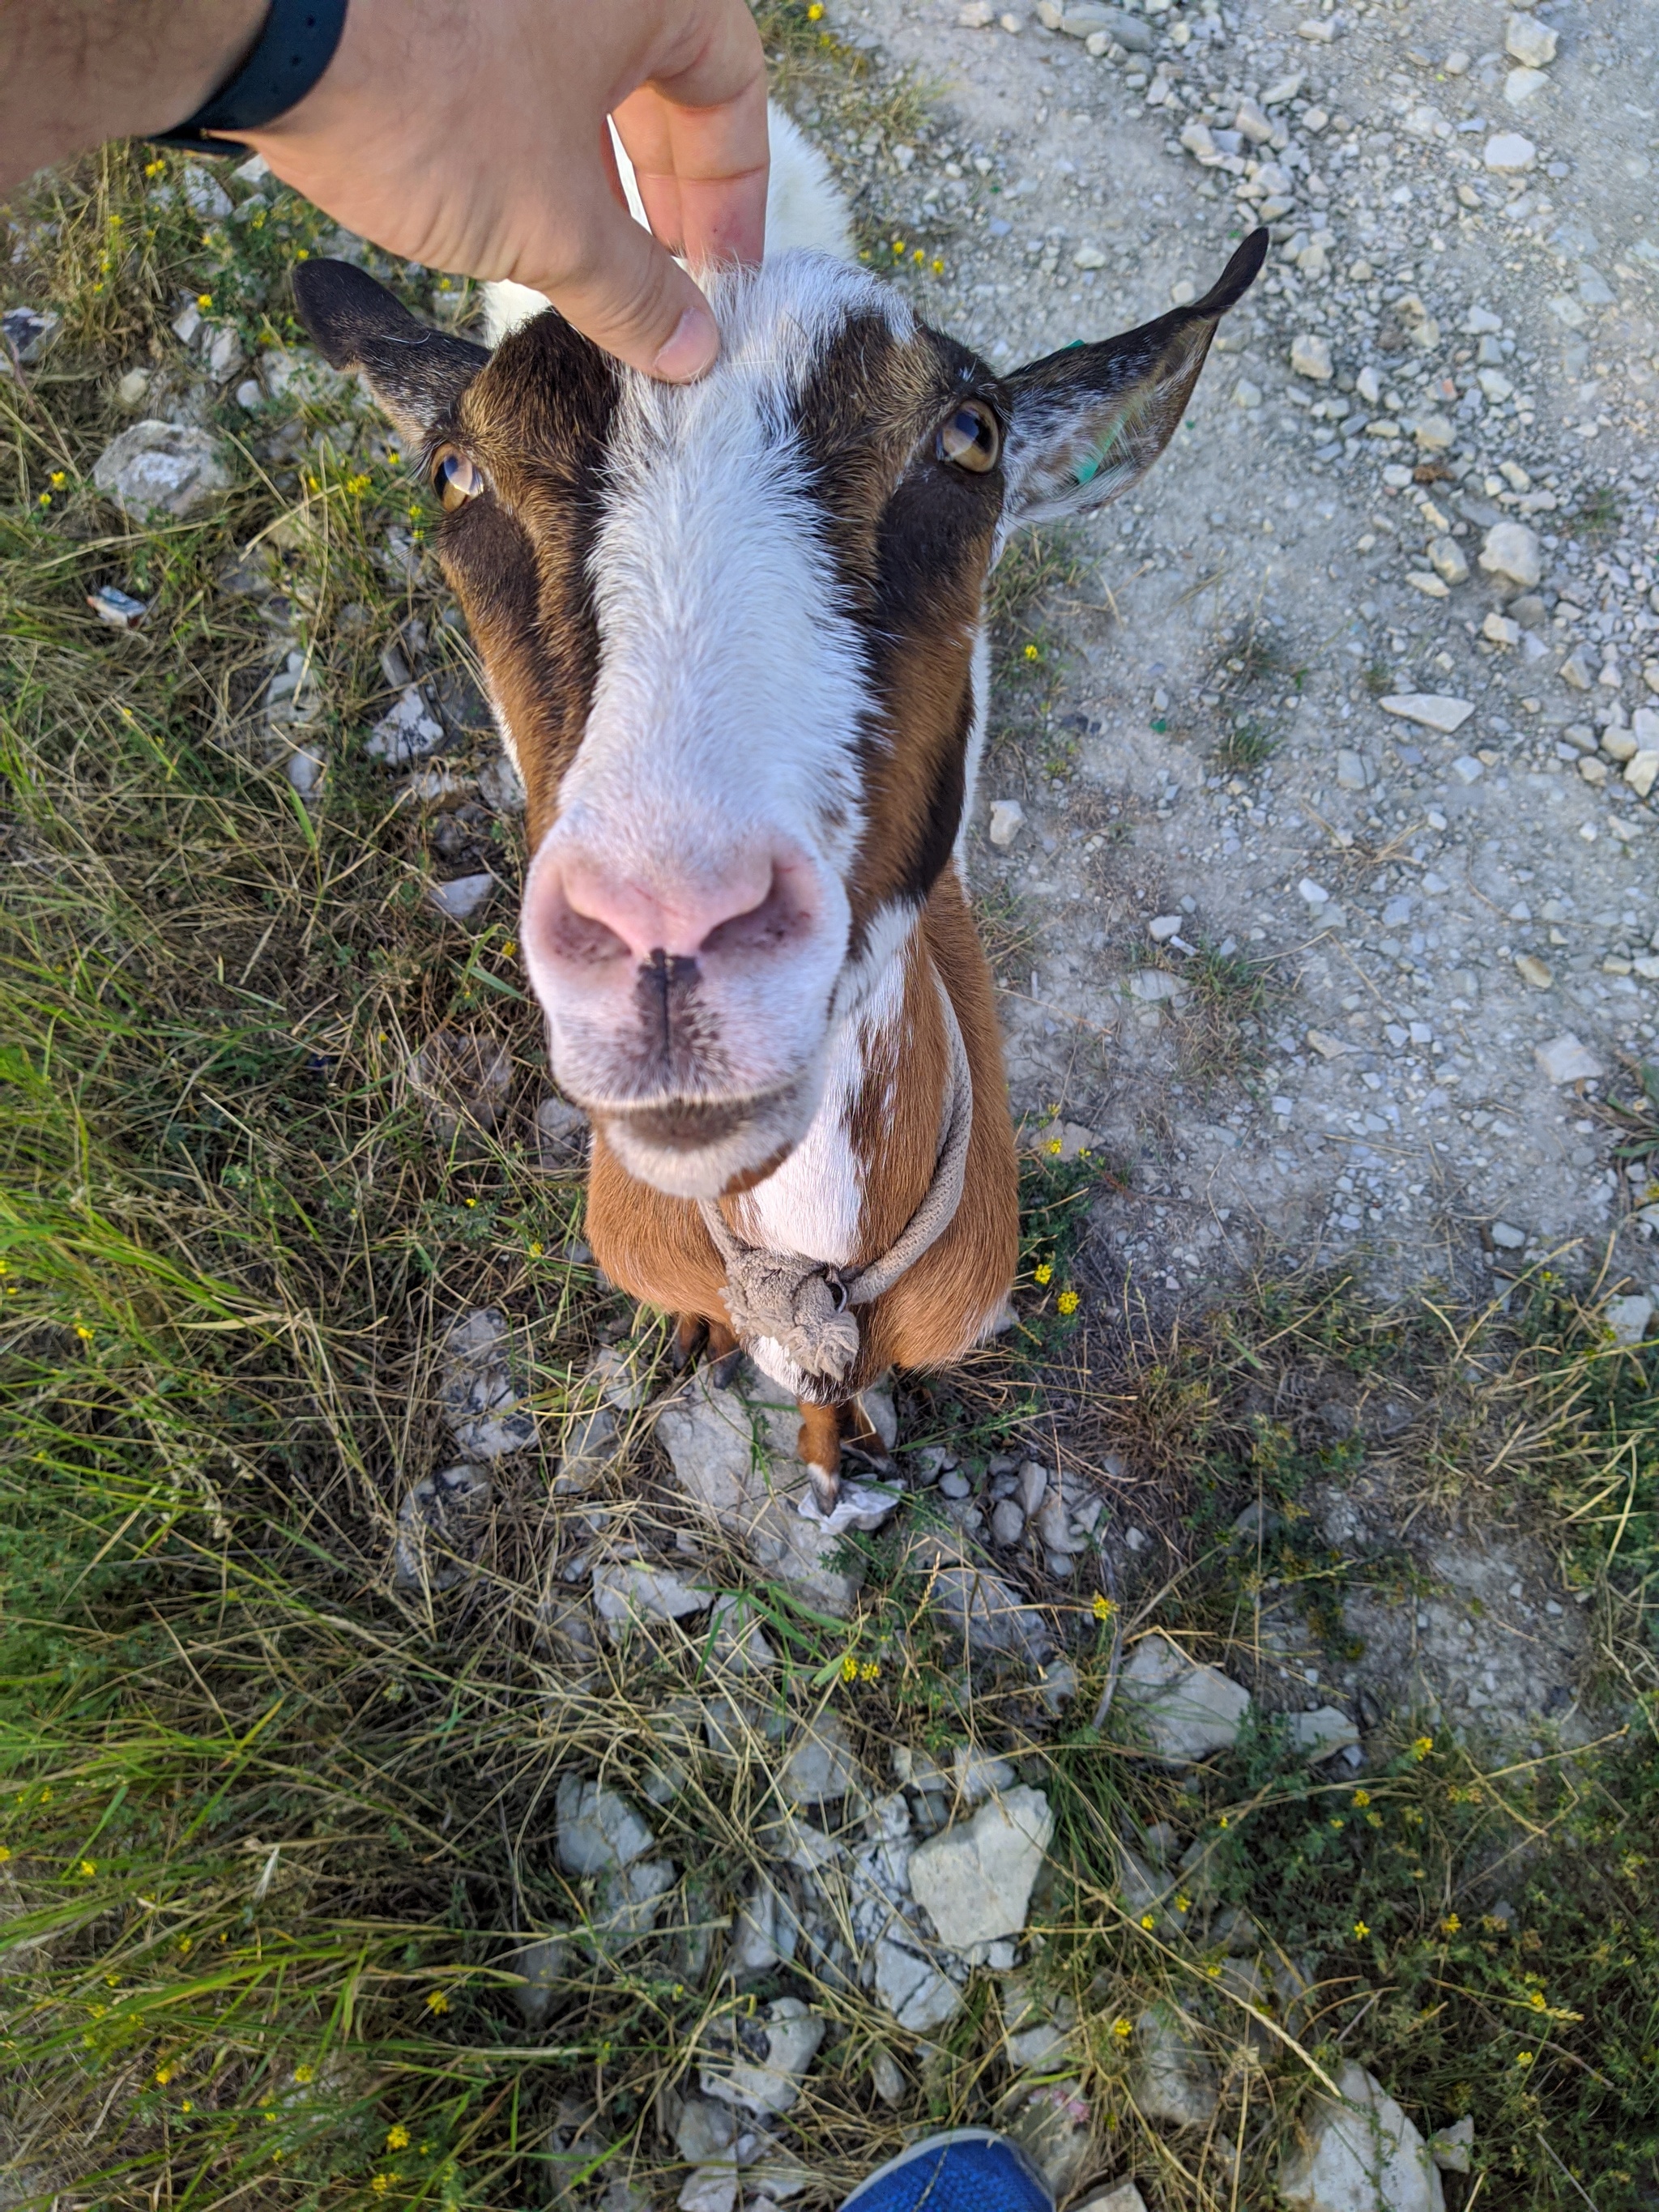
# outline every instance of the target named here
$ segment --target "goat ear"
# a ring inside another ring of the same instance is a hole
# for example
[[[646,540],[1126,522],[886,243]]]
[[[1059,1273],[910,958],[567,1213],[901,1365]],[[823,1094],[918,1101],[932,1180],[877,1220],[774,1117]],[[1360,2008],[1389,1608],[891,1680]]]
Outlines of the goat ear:
[[[293,273],[295,300],[302,322],[328,362],[337,370],[362,369],[376,398],[405,439],[418,445],[452,411],[461,394],[489,358],[486,349],[422,324],[382,284],[350,264],[321,258],[301,264]]]
[[[1006,517],[1015,526],[1076,514],[1116,496],[1146,473],[1164,448],[1181,421],[1221,316],[1238,301],[1259,272],[1265,258],[1269,233],[1258,228],[1240,246],[1218,283],[1204,298],[1128,332],[1092,345],[1076,345],[1017,370],[1006,380],[1012,397],[1006,468],[1009,483]]]

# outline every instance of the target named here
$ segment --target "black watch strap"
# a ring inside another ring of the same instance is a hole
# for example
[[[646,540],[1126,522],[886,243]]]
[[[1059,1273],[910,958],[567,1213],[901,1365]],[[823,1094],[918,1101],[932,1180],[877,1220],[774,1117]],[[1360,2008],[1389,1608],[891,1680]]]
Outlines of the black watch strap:
[[[289,112],[315,86],[333,58],[343,27],[348,0],[273,0],[260,37],[241,68],[193,114],[171,131],[154,134],[155,142],[210,155],[242,155],[251,149],[234,140],[204,137],[208,130],[233,132],[259,128]]]

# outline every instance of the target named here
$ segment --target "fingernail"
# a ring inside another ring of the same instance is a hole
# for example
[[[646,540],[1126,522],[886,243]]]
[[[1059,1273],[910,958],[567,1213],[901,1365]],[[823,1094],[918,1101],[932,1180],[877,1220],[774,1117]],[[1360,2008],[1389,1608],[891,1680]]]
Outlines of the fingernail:
[[[706,307],[688,308],[682,315],[672,335],[653,362],[651,373],[659,379],[675,382],[692,380],[707,373],[718,356],[720,346],[719,332],[712,315]]]

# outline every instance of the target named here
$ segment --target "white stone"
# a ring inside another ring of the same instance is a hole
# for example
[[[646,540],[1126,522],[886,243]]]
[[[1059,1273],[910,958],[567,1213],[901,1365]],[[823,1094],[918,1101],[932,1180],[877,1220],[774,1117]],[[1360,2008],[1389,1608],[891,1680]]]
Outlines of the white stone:
[[[811,1805],[829,1802],[845,1797],[860,1776],[860,1765],[843,1720],[832,1710],[827,1710],[798,1729],[778,1779],[780,1793],[792,1805]]]
[[[1007,1793],[1018,1784],[1018,1771],[1010,1762],[978,1752],[969,1745],[957,1745],[952,1753],[952,1766],[957,1790],[969,1805],[979,1805],[993,1796]]]
[[[799,1425],[799,1407],[777,1386],[745,1364],[737,1387],[721,1390],[701,1370],[658,1411],[655,1425],[682,1488],[720,1526],[741,1539],[763,1571],[790,1583],[824,1609],[845,1617],[855,1600],[860,1577],[842,1559],[840,1538],[800,1514],[797,1503],[806,1494],[808,1477],[794,1455]]]
[[[1287,1726],[1291,1741],[1304,1757],[1316,1764],[1360,1741],[1358,1729],[1342,1710],[1328,1705],[1313,1711],[1290,1715]]]
[[[632,1562],[618,1562],[596,1566],[592,1577],[596,1613],[614,1630],[613,1641],[631,1624],[648,1620],[678,1620],[708,1609],[715,1595],[711,1589],[691,1584],[669,1571]]]
[[[1559,34],[1530,14],[1514,14],[1510,17],[1506,30],[1505,49],[1510,57],[1530,70],[1540,70],[1547,68],[1556,57]]]
[[[438,1393],[446,1419],[461,1450],[475,1459],[490,1460],[522,1449],[535,1439],[535,1416],[520,1405],[520,1394],[507,1358],[510,1337],[506,1318],[498,1308],[470,1310],[457,1322],[446,1338]]]
[[[1503,132],[1495,135],[1486,142],[1484,156],[1486,167],[1492,171],[1501,173],[1518,173],[1529,167],[1536,156],[1536,146],[1528,139],[1518,132]]]
[[[1027,818],[1023,806],[1018,799],[1002,799],[993,802],[990,809],[988,831],[990,843],[1004,850],[1013,844]]]
[[[1348,749],[1339,749],[1337,754],[1337,782],[1340,788],[1351,791],[1361,791],[1368,787],[1370,779],[1364,757],[1358,752]]]
[[[570,1947],[567,1934],[562,1929],[526,1946],[511,1957],[512,1970],[521,1978],[513,1993],[527,2025],[534,2028],[544,2024],[550,2010],[556,1985],[564,1975]]]
[[[1501,1249],[1516,1251],[1523,1249],[1528,1241],[1526,1233],[1523,1230],[1501,1220],[1492,1223],[1490,1233],[1493,1244]]]
[[[951,1617],[975,1658],[994,1653],[1019,1657],[1039,1666],[1054,1653],[1054,1638],[1042,1613],[1005,1580],[978,1565],[969,1565],[951,1552],[941,1538],[930,1533],[919,1537],[912,1547],[911,1565],[928,1573],[928,1602]]]
[[[1604,1072],[1595,1056],[1574,1036],[1569,1033],[1535,1048],[1534,1058],[1546,1083],[1555,1086],[1598,1077]]]
[[[1146,2202],[1133,2181],[1125,2181],[1100,2194],[1092,2196],[1075,2209],[1075,2212],[1146,2212]]]
[[[737,2022],[734,2032],[741,2039],[729,2053],[700,2067],[700,2085],[705,2095],[760,2113],[780,2113],[788,2111],[799,2098],[800,2083],[826,2032],[826,2023],[799,2000],[784,1996],[767,2006],[763,2020]]]
[[[1176,2126],[1206,2127],[1215,2115],[1218,2101],[1213,2075],[1190,2033],[1172,2009],[1159,2004],[1141,2014],[1136,2023],[1137,2059],[1134,2078],[1134,2099],[1141,2112],[1150,2118]]]
[[[651,1850],[655,1841],[652,1830],[625,1798],[599,1783],[568,1775],[561,1781],[556,1796],[556,1853],[561,1865],[569,1873],[582,1875],[606,1873],[627,1868]]]
[[[1156,916],[1148,922],[1148,933],[1155,942],[1162,943],[1179,934],[1185,923],[1185,915],[1179,914]]]
[[[1248,377],[1241,376],[1236,380],[1232,393],[1233,404],[1247,410],[1254,410],[1260,408],[1262,404],[1263,394],[1261,386]]]
[[[1299,333],[1293,338],[1291,351],[1291,367],[1295,374],[1306,379],[1322,382],[1331,380],[1334,372],[1330,344],[1322,337],[1309,333]]]
[[[1379,702],[1382,710],[1395,716],[1446,735],[1455,734],[1474,712],[1473,703],[1447,695],[1411,694],[1383,696]]]
[[[147,417],[118,435],[101,453],[94,465],[93,482],[131,518],[141,521],[165,514],[182,520],[229,487],[230,478],[214,440],[201,429]]]
[[[1406,580],[1412,586],[1431,599],[1442,599],[1449,596],[1448,586],[1438,574],[1419,571],[1408,571]]]
[[[1304,878],[1298,884],[1298,895],[1310,907],[1319,908],[1328,902],[1331,896],[1328,890],[1310,878]]]
[[[1528,103],[1547,87],[1550,81],[1547,75],[1536,70],[1517,68],[1509,72],[1505,77],[1504,91],[1506,103],[1513,106],[1520,106]]]
[[[1512,647],[1519,645],[1522,637],[1520,624],[1492,610],[1488,611],[1483,620],[1481,633],[1487,641],[1501,646]]]
[[[1653,1300],[1644,1296],[1631,1295],[1610,1300],[1604,1310],[1604,1319],[1614,1343],[1628,1348],[1644,1342],[1650,1332],[1655,1310]]]
[[[484,872],[427,885],[428,901],[447,919],[462,922],[473,917],[488,902],[496,886],[495,876]]]
[[[1054,1832],[1054,1817],[1044,1793],[1020,1785],[983,1804],[969,1821],[956,1823],[920,1846],[912,1856],[909,1872],[912,1893],[930,1917],[942,1941],[957,1952],[1023,1931],[1031,1890]]]
[[[494,1491],[487,1471],[468,1462],[447,1468],[414,1485],[399,1506],[394,1549],[394,1579],[403,1589],[441,1591],[453,1588],[462,1580],[477,1547]]]
[[[679,2212],[734,2212],[740,2180],[735,2160],[695,2168],[686,2178],[676,2201]]]
[[[444,742],[445,732],[441,723],[429,710],[419,686],[412,684],[405,688],[396,706],[375,724],[363,745],[366,755],[395,765],[404,765],[428,756]]]
[[[1640,798],[1648,798],[1659,779],[1659,749],[1644,749],[1635,753],[1624,767],[1624,780]]]
[[[1541,575],[1542,550],[1538,534],[1523,524],[1505,521],[1492,526],[1487,532],[1480,557],[1480,566],[1487,572],[1510,580],[1527,590],[1538,585]]]
[[[1280,2197],[1294,2212],[1443,2212],[1444,2197],[1438,2172],[1416,2127],[1376,2080],[1357,2064],[1348,2063],[1339,2078],[1341,2103],[1322,2096],[1315,2104],[1302,2141],[1282,2158],[1276,2181]]]
[[[933,1961],[888,1936],[878,1938],[875,1949],[875,1984],[877,1994],[900,2026],[914,2034],[927,2034],[951,2019],[962,2003],[962,1991]]]
[[[205,223],[220,221],[232,214],[234,203],[216,176],[196,161],[185,162],[179,179],[179,192],[191,212]]]
[[[1483,764],[1476,756],[1465,754],[1456,757],[1451,764],[1452,771],[1463,784],[1471,785],[1480,780],[1485,772]]]
[[[1122,1672],[1118,1699],[1149,1735],[1158,1755],[1170,1766],[1193,1763],[1234,1744],[1251,1706],[1249,1692],[1213,1668],[1195,1664],[1163,1635],[1152,1632],[1139,1642]]]
[[[1103,251],[1097,246],[1085,244],[1078,247],[1072,256],[1073,264],[1080,270],[1097,270],[1106,265],[1107,257]]]

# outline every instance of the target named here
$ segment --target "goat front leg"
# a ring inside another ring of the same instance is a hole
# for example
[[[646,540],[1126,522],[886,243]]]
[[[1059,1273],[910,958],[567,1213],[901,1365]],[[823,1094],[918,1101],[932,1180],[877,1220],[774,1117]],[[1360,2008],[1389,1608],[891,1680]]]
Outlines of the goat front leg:
[[[799,1403],[801,1419],[797,1453],[807,1468],[816,1503],[826,1518],[833,1512],[840,1496],[841,1415],[838,1407]]]

